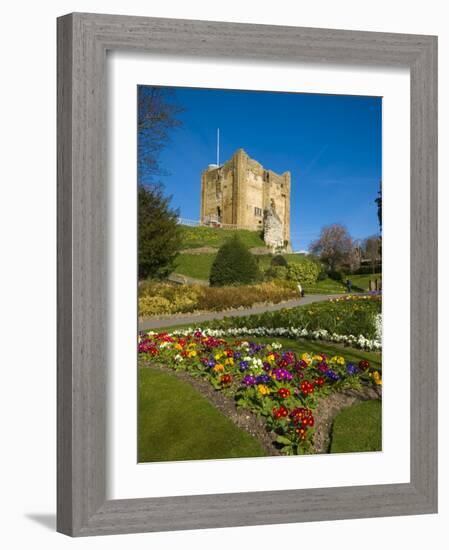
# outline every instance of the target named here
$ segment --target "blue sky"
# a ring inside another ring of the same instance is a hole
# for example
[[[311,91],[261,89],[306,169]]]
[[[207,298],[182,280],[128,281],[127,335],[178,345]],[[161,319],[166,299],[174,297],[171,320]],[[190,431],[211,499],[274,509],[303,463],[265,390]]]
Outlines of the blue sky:
[[[318,237],[321,227],[333,223],[343,223],[354,238],[363,238],[379,232],[375,201],[381,178],[381,97],[371,97],[180,88],[175,88],[176,101],[186,109],[180,116],[183,125],[172,132],[171,141],[160,155],[161,167],[169,173],[158,178],[164,184],[166,193],[172,195],[171,205],[180,209],[181,217],[198,221],[200,208],[201,173],[208,164],[216,162],[216,132],[220,127],[220,159],[223,163],[240,147],[266,168],[279,173],[289,170],[292,176],[291,197],[291,237],[294,250],[306,250],[312,240]]]

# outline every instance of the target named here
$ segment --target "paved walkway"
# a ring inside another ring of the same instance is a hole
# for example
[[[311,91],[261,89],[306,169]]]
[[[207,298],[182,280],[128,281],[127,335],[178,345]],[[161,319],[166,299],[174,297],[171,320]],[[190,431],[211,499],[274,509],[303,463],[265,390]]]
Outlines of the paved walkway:
[[[139,320],[139,330],[148,330],[178,325],[199,323],[198,325],[206,321],[222,319],[226,317],[239,317],[266,312],[306,305],[317,302],[327,301],[331,298],[337,298],[345,294],[334,294],[328,295],[315,294],[313,295],[307,295],[302,298],[287,301],[276,304],[263,304],[249,308],[228,310],[220,312],[208,312],[195,314],[195,313],[167,316],[155,318],[153,317]]]

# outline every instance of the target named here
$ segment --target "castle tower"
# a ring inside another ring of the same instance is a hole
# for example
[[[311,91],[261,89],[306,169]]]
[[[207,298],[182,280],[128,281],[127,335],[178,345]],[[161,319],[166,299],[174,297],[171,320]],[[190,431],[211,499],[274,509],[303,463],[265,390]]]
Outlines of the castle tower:
[[[270,170],[265,169],[260,163],[250,158],[243,149],[238,149],[231,158],[221,166],[211,165],[202,173],[201,182],[201,223],[223,227],[232,226],[257,231],[263,231],[267,212],[272,212],[280,221],[280,234],[276,241],[283,242],[285,247],[289,248],[291,244],[290,237],[290,200],[291,180],[290,171],[280,175]]]

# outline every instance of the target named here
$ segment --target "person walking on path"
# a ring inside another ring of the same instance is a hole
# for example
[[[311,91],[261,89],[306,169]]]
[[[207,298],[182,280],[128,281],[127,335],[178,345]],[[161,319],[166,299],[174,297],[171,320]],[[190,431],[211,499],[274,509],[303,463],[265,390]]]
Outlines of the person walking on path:
[[[304,291],[300,283],[298,282],[297,286],[300,297],[304,297]]]
[[[351,280],[347,279],[346,282],[347,292],[350,293],[351,293],[352,289],[352,284]]]

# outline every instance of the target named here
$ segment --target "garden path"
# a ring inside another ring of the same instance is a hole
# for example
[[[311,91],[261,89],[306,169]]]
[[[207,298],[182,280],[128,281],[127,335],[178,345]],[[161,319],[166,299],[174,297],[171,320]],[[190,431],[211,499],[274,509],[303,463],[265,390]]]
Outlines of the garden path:
[[[200,313],[178,314],[174,315],[139,319],[139,330],[147,330],[190,323],[202,323],[206,321],[222,319],[226,317],[239,317],[290,308],[307,305],[312,303],[325,301],[334,298],[344,296],[344,294],[332,294],[328,295],[315,294],[275,304],[264,304],[256,305],[250,308],[231,309],[219,312],[206,312]]]

